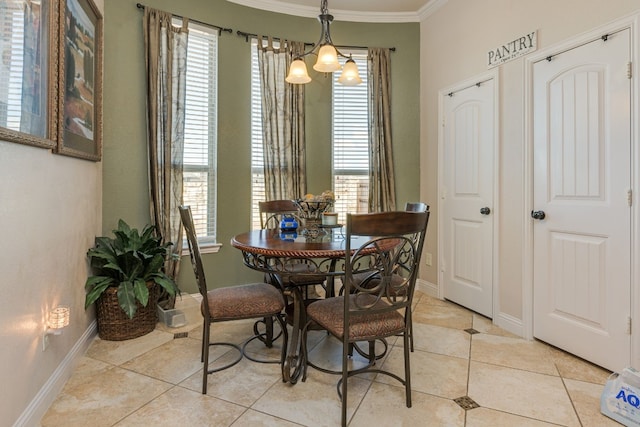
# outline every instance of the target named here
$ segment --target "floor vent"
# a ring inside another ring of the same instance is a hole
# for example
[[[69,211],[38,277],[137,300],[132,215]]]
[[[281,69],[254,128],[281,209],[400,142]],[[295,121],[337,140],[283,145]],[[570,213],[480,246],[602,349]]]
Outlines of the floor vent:
[[[188,332],[179,332],[174,334],[174,339],[183,338],[187,338],[188,336]]]
[[[477,334],[480,333],[480,332],[472,328],[468,328],[468,329],[463,330],[471,335]]]
[[[481,406],[474,401],[474,400],[467,396],[457,398],[453,401],[459,405],[459,406],[465,410],[468,410],[480,407]]]

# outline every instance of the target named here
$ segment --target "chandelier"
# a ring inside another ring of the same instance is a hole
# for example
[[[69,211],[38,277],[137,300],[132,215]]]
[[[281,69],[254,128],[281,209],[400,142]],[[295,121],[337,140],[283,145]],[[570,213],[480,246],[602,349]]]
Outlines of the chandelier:
[[[358,70],[357,65],[351,56],[347,56],[340,52],[332,42],[330,32],[330,25],[333,20],[333,16],[328,11],[327,0],[321,0],[321,13],[318,17],[322,27],[319,41],[308,51],[296,57],[291,63],[288,74],[285,80],[289,83],[296,84],[305,84],[310,82],[312,78],[308,75],[305,62],[303,58],[308,55],[314,53],[317,55],[317,61],[313,67],[317,72],[332,73],[342,68],[342,73],[338,80],[339,83],[346,85],[356,85],[362,83]],[[343,68],[338,60],[338,55],[344,58],[348,58]]]

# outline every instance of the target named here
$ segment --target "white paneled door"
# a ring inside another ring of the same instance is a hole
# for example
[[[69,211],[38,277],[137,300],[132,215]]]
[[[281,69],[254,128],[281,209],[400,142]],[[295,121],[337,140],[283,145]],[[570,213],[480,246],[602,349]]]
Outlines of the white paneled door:
[[[494,165],[495,141],[494,80],[490,80],[446,95],[443,100],[443,148],[442,171],[443,181],[440,188],[442,208],[442,247],[440,263],[440,274],[444,297],[488,317],[493,318],[493,252],[494,230]]]
[[[530,213],[533,224],[533,308],[535,337],[611,370],[618,370],[630,364],[631,216],[631,81],[627,70],[630,52],[630,30],[624,30],[535,63],[533,69],[534,210]]]

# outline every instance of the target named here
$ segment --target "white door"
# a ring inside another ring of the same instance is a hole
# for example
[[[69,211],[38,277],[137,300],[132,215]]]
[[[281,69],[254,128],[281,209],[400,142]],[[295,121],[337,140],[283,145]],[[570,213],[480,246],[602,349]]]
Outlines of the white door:
[[[442,230],[443,235],[440,268],[444,297],[488,317],[493,317],[493,251],[494,229],[494,151],[495,147],[494,98],[494,80],[488,80],[479,85],[472,86],[445,96],[443,101],[443,181],[440,190],[443,209]]]
[[[631,177],[630,173],[631,141],[630,123],[631,81],[627,73],[630,47],[630,31],[626,30],[608,36],[608,40],[598,40],[538,62],[533,66],[534,138],[534,187],[533,238],[534,336],[538,338],[611,370],[618,370],[630,364],[630,313]]]

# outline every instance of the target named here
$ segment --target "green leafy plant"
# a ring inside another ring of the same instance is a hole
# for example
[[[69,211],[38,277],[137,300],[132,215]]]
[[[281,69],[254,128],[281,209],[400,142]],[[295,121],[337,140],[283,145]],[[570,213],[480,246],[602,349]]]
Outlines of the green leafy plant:
[[[118,287],[117,293],[119,305],[129,318],[133,318],[137,308],[136,300],[144,306],[148,305],[149,291],[145,283],[152,281],[163,288],[171,296],[176,295],[179,291],[175,282],[163,272],[164,261],[171,256],[170,247],[174,244],[170,242],[163,244],[160,237],[155,236],[155,226],[146,225],[141,234],[122,220],[119,220],[118,229],[113,231],[114,237],[95,237],[96,244],[94,248],[89,249],[87,254],[94,274],[87,279],[85,286],[87,293],[85,301],[85,309],[95,302],[109,287]]]

